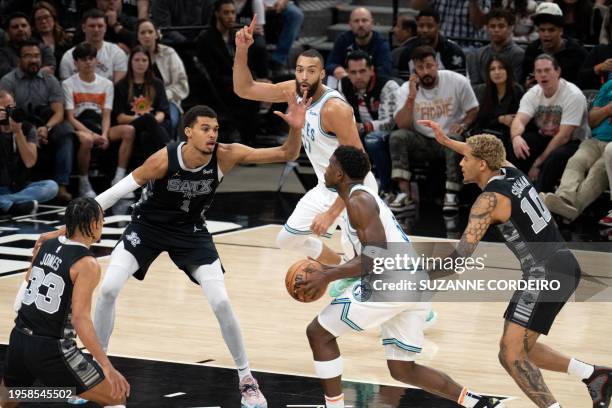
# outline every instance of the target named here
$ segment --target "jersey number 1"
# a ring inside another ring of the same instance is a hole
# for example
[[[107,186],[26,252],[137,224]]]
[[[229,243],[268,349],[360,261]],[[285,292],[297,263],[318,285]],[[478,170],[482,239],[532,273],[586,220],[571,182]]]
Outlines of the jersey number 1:
[[[23,300],[23,304],[28,305],[34,303],[38,309],[47,313],[52,314],[57,312],[61,303],[61,298],[65,288],[65,282],[60,276],[52,272],[47,274],[42,268],[33,265],[31,272],[29,287],[26,289]],[[47,287],[46,295],[39,293],[40,286]]]
[[[529,198],[527,197],[522,198],[521,203],[521,210],[528,215],[532,223],[531,227],[536,234],[546,227],[551,219],[551,213],[545,206],[533,186],[529,191]]]

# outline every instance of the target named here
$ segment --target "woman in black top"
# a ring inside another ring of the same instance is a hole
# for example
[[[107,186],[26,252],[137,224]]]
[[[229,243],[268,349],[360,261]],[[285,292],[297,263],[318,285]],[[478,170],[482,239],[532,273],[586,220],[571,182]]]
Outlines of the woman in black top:
[[[141,159],[145,159],[153,153],[163,147],[170,141],[169,132],[169,105],[162,81],[154,76],[150,54],[141,46],[137,46],[132,49],[129,58],[127,75],[115,85],[115,91],[113,109],[118,124],[128,124],[134,127],[136,138],[135,148],[142,155]]]
[[[477,85],[474,90],[480,105],[480,109],[471,134],[486,133],[494,134],[502,140],[507,151],[511,150],[510,135],[510,126],[519,107],[520,101],[524,93],[522,88],[515,80],[512,68],[508,60],[503,57],[496,55],[487,63],[485,84]]]

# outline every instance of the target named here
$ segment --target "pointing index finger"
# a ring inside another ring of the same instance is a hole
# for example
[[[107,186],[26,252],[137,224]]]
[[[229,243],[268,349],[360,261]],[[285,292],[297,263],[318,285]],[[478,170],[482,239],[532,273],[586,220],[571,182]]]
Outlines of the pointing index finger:
[[[253,16],[252,20],[249,26],[249,33],[253,34],[256,24],[257,19],[257,15],[256,12]]]

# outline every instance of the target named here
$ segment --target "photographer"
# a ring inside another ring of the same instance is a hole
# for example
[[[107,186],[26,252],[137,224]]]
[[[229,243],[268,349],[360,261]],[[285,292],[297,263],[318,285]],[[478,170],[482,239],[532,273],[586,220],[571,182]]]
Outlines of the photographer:
[[[25,112],[15,107],[14,98],[8,91],[0,90],[0,212],[3,214],[18,215],[34,213],[38,206],[38,202],[43,202],[51,200],[57,195],[58,189],[57,183],[51,180],[45,180],[34,182],[29,182],[27,176],[27,170],[35,165],[37,158],[37,136],[35,128],[27,122],[22,122],[25,118]]]
[[[19,58],[18,67],[3,77],[0,81],[0,89],[6,89],[14,95],[16,105],[26,110],[27,121],[35,126],[39,144],[39,158],[33,173],[34,179],[45,178],[49,174],[53,174],[53,178],[59,185],[58,200],[62,203],[66,203],[71,200],[72,196],[67,190],[69,183],[69,177],[72,170],[74,151],[74,129],[64,118],[64,95],[59,81],[53,76],[41,70],[41,50],[37,42],[32,40],[21,43],[19,50]]]

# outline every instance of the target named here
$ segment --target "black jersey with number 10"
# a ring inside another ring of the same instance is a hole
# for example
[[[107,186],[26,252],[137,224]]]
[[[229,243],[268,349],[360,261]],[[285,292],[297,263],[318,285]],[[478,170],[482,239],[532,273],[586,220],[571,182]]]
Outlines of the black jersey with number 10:
[[[178,231],[192,231],[194,225],[204,228],[205,222],[205,213],[212,203],[216,189],[222,179],[217,160],[217,144],[208,163],[195,169],[187,168],[182,159],[181,150],[184,143],[172,143],[167,146],[168,156],[168,168],[166,177],[151,181],[144,188],[140,201],[135,206],[131,221],[152,225],[156,227]]]
[[[507,244],[519,260],[523,270],[538,262],[546,259],[552,255],[558,250],[566,248],[566,245],[551,214],[542,201],[535,188],[521,171],[512,167],[503,167],[501,171],[501,175],[493,177],[485,187],[484,192],[496,192],[509,198],[511,202],[511,217],[506,223],[497,225]]]

